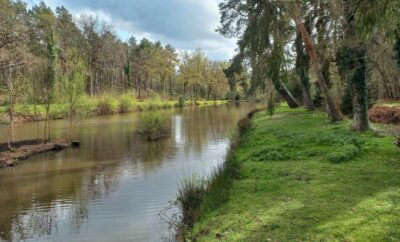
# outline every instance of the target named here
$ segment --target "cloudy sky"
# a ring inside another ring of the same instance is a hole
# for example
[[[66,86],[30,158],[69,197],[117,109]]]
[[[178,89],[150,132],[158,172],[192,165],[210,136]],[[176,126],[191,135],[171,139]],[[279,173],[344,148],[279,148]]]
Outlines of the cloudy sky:
[[[133,34],[138,40],[144,37],[154,40],[159,40],[165,44],[170,44],[180,50],[194,50],[200,47],[212,60],[227,60],[233,56],[235,48],[235,40],[224,38],[215,32],[219,22],[218,0],[43,0],[46,4],[53,8],[62,5],[71,11],[73,15],[77,17],[81,14],[95,15],[100,19],[113,25],[117,33],[121,39],[126,40]],[[28,0],[29,7],[41,1],[39,0]]]

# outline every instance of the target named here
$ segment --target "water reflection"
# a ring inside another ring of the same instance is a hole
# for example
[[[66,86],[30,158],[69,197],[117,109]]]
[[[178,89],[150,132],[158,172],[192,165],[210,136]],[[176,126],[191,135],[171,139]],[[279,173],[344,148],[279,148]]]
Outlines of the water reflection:
[[[138,114],[114,115],[84,120],[77,129],[82,145],[80,149],[70,149],[56,153],[48,153],[33,157],[16,168],[0,170],[0,239],[8,241],[28,240],[33,241],[53,240],[64,241],[127,241],[159,241],[162,228],[157,213],[175,198],[178,183],[185,176],[193,172],[207,173],[220,162],[227,146],[229,134],[235,124],[250,108],[250,104],[240,106],[230,105],[223,106],[180,109],[165,111],[172,129],[169,138],[161,141],[148,143],[136,134]],[[16,139],[35,138],[36,124],[26,124],[16,128]],[[52,133],[57,137],[66,137],[68,129],[65,121],[54,121]]]

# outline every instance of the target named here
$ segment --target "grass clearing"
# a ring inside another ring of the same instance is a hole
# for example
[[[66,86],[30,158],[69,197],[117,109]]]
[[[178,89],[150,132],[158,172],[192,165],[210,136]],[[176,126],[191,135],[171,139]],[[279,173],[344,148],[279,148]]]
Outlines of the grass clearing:
[[[358,133],[350,131],[351,124],[348,120],[335,125],[329,124],[325,116],[318,112],[310,113],[301,109],[293,110],[284,107],[279,109],[275,116],[270,117],[264,112],[257,113],[253,119],[251,130],[242,137],[242,141],[232,155],[232,159],[239,169],[229,188],[229,194],[223,203],[219,202],[217,194],[214,203],[213,196],[208,196],[207,201],[203,203],[198,219],[193,228],[186,236],[187,240],[208,241],[374,241],[400,241],[400,150],[393,144],[394,138],[380,135],[374,132]],[[211,194],[226,193],[224,185],[212,190]]]

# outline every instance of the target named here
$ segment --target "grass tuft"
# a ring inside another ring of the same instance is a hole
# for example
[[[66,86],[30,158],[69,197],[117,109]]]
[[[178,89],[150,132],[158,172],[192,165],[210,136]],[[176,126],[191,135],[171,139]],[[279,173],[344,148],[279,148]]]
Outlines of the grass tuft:
[[[142,113],[140,117],[139,124],[139,133],[140,133],[145,136],[148,141],[153,141],[161,139],[168,136],[168,127],[165,119],[161,112],[156,110],[152,110],[151,108],[147,107]]]

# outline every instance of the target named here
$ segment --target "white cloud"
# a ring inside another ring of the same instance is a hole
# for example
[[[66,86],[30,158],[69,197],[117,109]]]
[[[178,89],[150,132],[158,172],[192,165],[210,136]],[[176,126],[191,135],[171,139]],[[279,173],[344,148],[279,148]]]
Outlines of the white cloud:
[[[218,0],[132,0],[128,1],[124,0],[59,0],[44,0],[46,4],[53,8],[57,6],[63,5],[72,12],[76,18],[82,14],[91,15],[114,26],[117,34],[125,41],[131,34],[138,39],[145,37],[153,41],[158,40],[166,44],[170,44],[178,49],[187,50],[193,50],[200,48],[208,54],[211,59],[219,60],[232,58],[236,45],[236,41],[231,39],[226,39],[215,32],[219,23]],[[29,0],[30,5],[39,2],[39,0]]]

